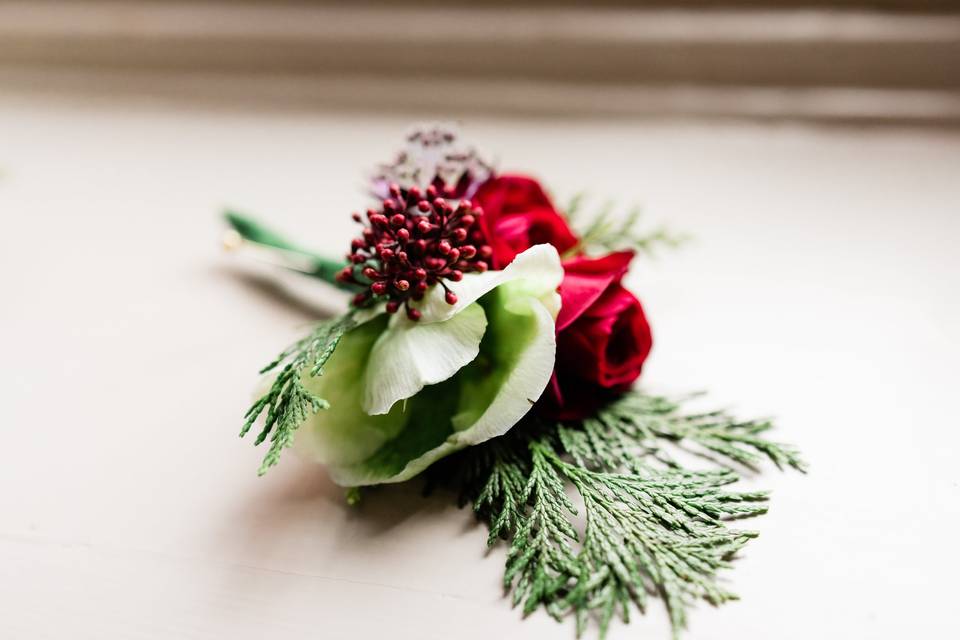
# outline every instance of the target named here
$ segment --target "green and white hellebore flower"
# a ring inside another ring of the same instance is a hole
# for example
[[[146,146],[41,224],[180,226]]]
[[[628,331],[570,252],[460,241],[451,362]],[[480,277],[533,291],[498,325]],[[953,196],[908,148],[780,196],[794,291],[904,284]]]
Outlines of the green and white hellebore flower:
[[[518,255],[504,270],[465,275],[455,287],[457,304],[446,304],[442,287],[433,287],[418,307],[422,313],[420,321],[411,321],[402,313],[388,315],[381,308],[366,314],[361,324],[347,333],[324,368],[324,376],[303,377],[309,390],[330,402],[330,408],[312,415],[297,432],[295,448],[306,458],[327,466],[333,480],[344,487],[403,481],[412,477],[437,460],[453,452],[508,432],[531,408],[549,382],[555,362],[555,319],[560,307],[559,286],[564,274],[556,248],[539,244]]]

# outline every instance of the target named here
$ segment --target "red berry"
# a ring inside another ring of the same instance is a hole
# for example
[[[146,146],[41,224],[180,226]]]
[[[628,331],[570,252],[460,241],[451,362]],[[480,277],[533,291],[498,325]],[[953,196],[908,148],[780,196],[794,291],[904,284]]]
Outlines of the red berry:
[[[445,296],[445,300],[447,304],[451,305],[455,305],[458,299],[456,295],[451,291],[447,290]]]
[[[410,287],[409,281],[402,279],[395,281],[394,285],[399,291],[403,292],[407,291]]]
[[[449,273],[448,277],[451,281],[458,282],[462,280],[463,276],[463,272],[459,270],[453,270]]]
[[[430,210],[430,203],[425,200],[420,200],[417,204],[418,210],[425,213]]]
[[[397,237],[404,242],[408,241],[410,237],[410,231],[405,228],[400,228],[396,233]]]
[[[399,308],[399,302],[395,301],[389,301],[386,305],[386,311],[391,314],[396,313]]]
[[[391,225],[398,228],[404,226],[406,219],[404,215],[399,213],[393,215],[390,219]]]
[[[376,282],[371,285],[371,290],[374,294],[379,295],[384,295],[387,291],[387,287],[386,283],[382,282]]]
[[[407,306],[407,310],[406,312],[409,319],[413,321],[418,321],[422,316],[421,312],[418,310]]]

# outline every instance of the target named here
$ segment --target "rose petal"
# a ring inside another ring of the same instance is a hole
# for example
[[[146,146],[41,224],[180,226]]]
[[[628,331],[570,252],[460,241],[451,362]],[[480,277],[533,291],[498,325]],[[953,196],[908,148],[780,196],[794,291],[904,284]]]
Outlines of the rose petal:
[[[610,285],[619,282],[625,274],[634,255],[631,250],[612,253],[600,258],[577,257],[563,262],[565,274],[560,290],[562,305],[557,320],[557,332],[562,331],[584,313],[603,293]]]

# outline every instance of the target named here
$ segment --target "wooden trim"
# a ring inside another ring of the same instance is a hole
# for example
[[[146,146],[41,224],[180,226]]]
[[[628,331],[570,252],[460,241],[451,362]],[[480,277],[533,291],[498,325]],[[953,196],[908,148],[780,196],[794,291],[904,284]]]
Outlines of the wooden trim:
[[[400,101],[411,107],[437,104],[432,91],[420,96],[403,87],[522,86],[521,94],[536,95],[539,86],[576,95],[577,111],[649,111],[653,105],[678,104],[677,96],[712,95],[731,107],[731,97],[751,93],[773,113],[789,112],[785,101],[770,96],[796,95],[892,95],[903,92],[898,104],[917,105],[919,96],[939,96],[930,112],[952,111],[960,83],[960,15],[899,15],[854,11],[699,11],[525,7],[520,9],[453,7],[354,7],[256,2],[241,5],[152,1],[119,3],[98,1],[61,3],[9,2],[0,5],[0,67],[10,79],[31,70],[51,78],[82,75],[139,78],[138,86],[182,76],[187,87],[193,78],[257,78],[268,83],[292,77],[315,88],[304,93],[332,92],[338,101],[350,100],[344,87],[397,86],[401,96],[383,90],[380,100]],[[364,90],[356,89],[356,102],[368,99]],[[537,100],[524,98],[515,101],[532,106]],[[592,93],[603,99],[584,99]]]

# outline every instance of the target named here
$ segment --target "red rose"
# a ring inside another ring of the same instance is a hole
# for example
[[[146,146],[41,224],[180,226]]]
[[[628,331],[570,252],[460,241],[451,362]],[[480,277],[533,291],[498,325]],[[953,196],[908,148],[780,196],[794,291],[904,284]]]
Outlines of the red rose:
[[[485,236],[493,250],[492,268],[501,269],[511,262],[517,254],[534,245],[546,243],[552,244],[561,254],[576,246],[578,241],[564,219],[556,210],[539,183],[532,179],[522,176],[503,175],[482,183],[472,201],[483,208],[485,214],[481,219]]]
[[[554,375],[537,406],[542,414],[559,419],[576,419],[589,416],[603,403],[628,389],[638,377],[652,346],[651,332],[640,303],[620,282],[634,254],[628,250],[599,258],[575,257],[564,261],[565,276],[560,288],[562,306],[556,321],[557,351]],[[481,218],[484,234],[493,251],[491,267],[502,270],[519,253],[537,244],[550,243],[562,254],[577,246],[579,241],[538,183],[528,177],[507,175],[491,179],[482,184],[473,201],[484,209],[485,215]]]
[[[564,263],[565,277],[560,289],[562,305],[557,321],[557,356],[554,376],[538,406],[543,414],[560,419],[575,419],[588,416],[601,404],[627,389],[639,376],[652,345],[652,335],[640,302],[620,282],[633,256],[632,252],[624,251],[597,258],[576,257]]]

